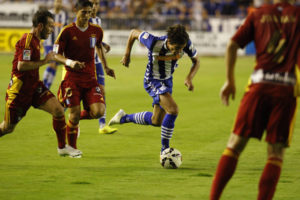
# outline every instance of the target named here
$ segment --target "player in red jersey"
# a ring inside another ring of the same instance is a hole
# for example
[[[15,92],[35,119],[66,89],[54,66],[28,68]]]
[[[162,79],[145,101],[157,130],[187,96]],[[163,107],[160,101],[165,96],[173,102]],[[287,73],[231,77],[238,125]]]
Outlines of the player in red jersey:
[[[58,154],[63,155],[77,156],[80,152],[66,145],[65,140],[65,121],[63,108],[52,93],[49,91],[39,79],[39,68],[47,63],[54,60],[54,53],[52,52],[48,53],[44,59],[40,60],[40,39],[46,39],[53,31],[54,26],[53,15],[46,10],[38,10],[33,17],[33,27],[31,32],[23,35],[21,39],[15,44],[16,51],[14,57],[10,83],[6,92],[6,100],[4,121],[0,125],[0,136],[13,132],[14,129],[19,121],[25,116],[28,109],[32,106],[50,113],[53,117],[53,127],[56,133],[58,141]]]
[[[219,199],[225,186],[234,173],[239,157],[250,137],[261,139],[265,129],[266,131],[266,140],[268,144],[267,153],[268,155],[266,164],[260,179],[259,185],[258,200],[269,200],[273,197],[280,175],[284,152],[285,148],[289,146],[291,139],[296,111],[296,96],[298,96],[295,89],[299,88],[297,74],[299,71],[299,66],[297,66],[297,55],[299,55],[300,43],[300,13],[299,9],[291,5],[288,0],[277,0],[274,5],[265,5],[255,11],[249,15],[244,23],[230,41],[227,50],[226,60],[227,70],[227,80],[221,90],[221,98],[224,104],[228,105],[230,96],[233,100],[235,96],[235,83],[234,70],[237,53],[238,48],[242,48],[251,41],[254,40],[256,47],[256,65],[254,71],[251,76],[251,82],[246,91],[239,108],[233,131],[230,137],[225,150],[219,162],[211,189],[210,199],[215,200]]]
[[[109,76],[115,77],[114,71],[107,67],[102,44],[103,32],[100,26],[92,24],[88,22],[91,16],[93,4],[87,0],[79,0],[76,4],[76,22],[68,25],[62,30],[55,43],[54,48],[57,52],[56,58],[61,62],[65,64],[66,74],[60,86],[58,94],[59,101],[65,106],[69,108],[69,120],[67,124],[67,136],[69,145],[76,149],[77,149],[77,145],[78,126],[80,118],[80,114],[81,110],[80,105],[82,99],[84,107],[88,112],[90,119],[97,119],[103,115],[105,111],[105,103],[99,86],[97,82],[95,71],[94,54],[95,48],[102,61],[103,67]]]

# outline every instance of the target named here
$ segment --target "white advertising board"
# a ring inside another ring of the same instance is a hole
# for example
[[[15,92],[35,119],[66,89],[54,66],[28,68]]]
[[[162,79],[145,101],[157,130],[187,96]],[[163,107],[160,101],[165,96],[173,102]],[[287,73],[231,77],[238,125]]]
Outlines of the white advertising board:
[[[233,35],[229,33],[211,33],[193,32],[189,32],[190,39],[191,39],[194,45],[198,51],[198,55],[215,56],[221,56],[225,54],[227,44],[229,40]],[[130,31],[123,31],[105,30],[104,33],[104,42],[111,45],[111,50],[110,54],[121,55],[125,53],[125,49],[128,38]],[[132,55],[147,55],[147,49],[142,45],[136,41],[132,49]],[[165,32],[155,31],[150,31],[153,35],[160,36],[166,34]],[[240,50],[238,54],[244,54],[244,50]]]
[[[1,3],[0,10],[0,27],[17,28],[15,27],[30,28],[32,25],[32,17],[34,13],[38,10],[38,4],[26,3],[19,2],[17,3]]]

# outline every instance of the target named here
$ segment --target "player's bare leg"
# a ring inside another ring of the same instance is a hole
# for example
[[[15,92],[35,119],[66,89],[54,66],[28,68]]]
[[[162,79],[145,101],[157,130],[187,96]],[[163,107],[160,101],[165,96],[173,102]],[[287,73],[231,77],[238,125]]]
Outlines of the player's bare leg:
[[[58,101],[55,97],[50,98],[46,103],[45,103],[38,108],[42,110],[43,110],[49,113],[55,118],[59,118],[64,117],[64,110],[60,103]]]
[[[214,177],[211,189],[210,198],[210,200],[218,200],[220,197],[223,190],[235,171],[240,153],[242,152],[246,145],[249,139],[249,138],[242,137],[232,133],[227,144],[227,148],[224,151],[221,157]]]
[[[162,151],[167,148],[169,148],[169,141],[172,137],[173,132],[175,125],[175,121],[177,117],[179,110],[179,109],[176,103],[170,93],[165,93],[159,96],[160,100],[160,105],[162,106],[166,113],[161,124],[161,140],[162,146],[161,151]]]
[[[81,156],[82,152],[67,145],[66,144],[66,125],[65,121],[64,110],[60,103],[59,103],[55,97],[52,97],[44,104],[39,107],[39,109],[43,110],[49,113],[53,116],[53,128],[55,131],[57,136],[58,144],[58,153],[63,156],[67,155],[71,157],[76,157]]]
[[[93,103],[95,104],[92,104],[88,107],[90,108],[89,112],[89,116],[90,115],[92,119],[97,119],[103,116],[105,112],[105,104],[101,103]]]
[[[153,127],[154,126],[161,126],[162,123],[166,113],[165,110],[160,107],[160,105],[155,104],[153,110],[153,114],[151,119]]]
[[[285,148],[285,144],[279,143],[271,144],[269,143],[267,147],[268,157],[268,159],[263,172],[260,179],[259,186],[258,200],[272,199],[274,195],[278,181],[280,176],[282,165]]]

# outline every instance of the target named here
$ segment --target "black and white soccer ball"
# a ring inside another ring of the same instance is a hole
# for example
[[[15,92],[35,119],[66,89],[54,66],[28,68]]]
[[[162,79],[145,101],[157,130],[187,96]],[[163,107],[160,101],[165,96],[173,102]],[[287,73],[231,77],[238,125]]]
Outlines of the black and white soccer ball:
[[[182,155],[179,150],[178,150],[174,148],[167,148],[161,153],[160,158],[160,162],[163,167],[169,169],[175,169],[179,167],[182,163]]]

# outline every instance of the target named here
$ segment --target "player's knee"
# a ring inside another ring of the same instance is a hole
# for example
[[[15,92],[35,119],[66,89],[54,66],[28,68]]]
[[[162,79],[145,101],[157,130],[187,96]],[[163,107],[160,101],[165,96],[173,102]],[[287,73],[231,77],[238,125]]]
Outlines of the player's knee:
[[[179,113],[179,108],[177,106],[173,106],[173,107],[168,108],[167,113],[171,115],[178,115]]]
[[[80,110],[79,112],[75,111],[77,112],[71,112],[69,115],[69,121],[73,122],[74,124],[78,124],[80,120]]]
[[[229,140],[227,144],[227,148],[228,148],[232,149],[240,154],[244,149],[249,139],[249,138],[242,137],[233,133],[230,136]]]
[[[283,159],[285,149],[285,145],[281,143],[270,144],[269,142],[268,147],[268,158],[274,158]]]
[[[153,126],[157,126],[157,127],[161,126],[162,122],[161,120],[153,119],[152,120],[152,124]]]
[[[90,116],[95,119],[99,118],[103,116],[105,112],[105,106],[103,105],[104,106],[100,106],[99,109],[95,110],[91,110],[90,112]]]
[[[62,117],[63,115],[64,117],[64,108],[61,106],[56,106],[53,111],[53,117],[58,118]]]

